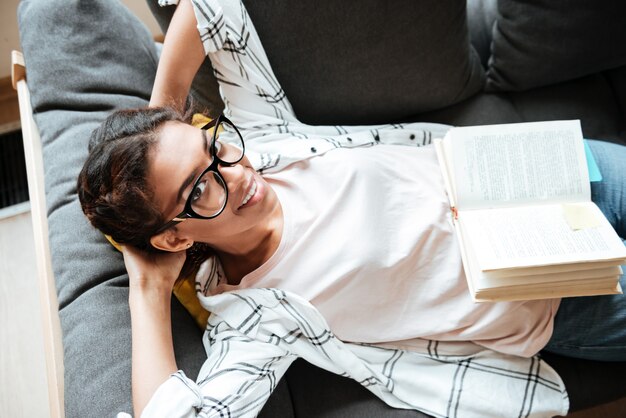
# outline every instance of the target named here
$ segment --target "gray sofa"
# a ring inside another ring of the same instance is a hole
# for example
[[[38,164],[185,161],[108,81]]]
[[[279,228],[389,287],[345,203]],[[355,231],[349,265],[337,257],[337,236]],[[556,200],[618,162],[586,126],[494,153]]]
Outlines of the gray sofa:
[[[512,0],[366,0],[357,2],[276,0],[256,1],[245,1],[278,78],[301,120],[315,124],[355,124],[403,121],[426,121],[466,125],[557,119],[581,119],[585,137],[626,143],[626,3],[604,0],[525,1]],[[92,129],[112,110],[147,104],[158,60],[157,49],[145,27],[115,0],[22,0],[17,14],[33,108],[43,143],[50,240],[63,334],[65,373],[65,404],[68,417],[112,417],[119,411],[130,411],[130,321],[127,303],[127,280],[121,256],[85,220],[75,195],[75,180],[87,152],[87,140]],[[392,410],[356,383],[298,361],[292,366],[264,408],[261,417],[421,417],[417,411]],[[603,363],[569,359],[545,353],[545,358],[563,376],[574,410],[626,396],[626,363]],[[193,377],[205,358],[200,331],[178,301],[173,302],[174,339],[179,366]],[[213,112],[218,112],[221,105],[209,63],[195,82],[195,96]],[[157,9],[150,1],[161,24],[166,27],[172,8]]]

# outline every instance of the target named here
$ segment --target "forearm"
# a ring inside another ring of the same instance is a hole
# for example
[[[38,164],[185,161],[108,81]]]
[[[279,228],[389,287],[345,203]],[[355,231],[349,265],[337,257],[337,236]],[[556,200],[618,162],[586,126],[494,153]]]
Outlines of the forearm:
[[[177,7],[166,35],[162,52],[157,71],[150,103],[152,107],[168,105],[183,108],[194,77],[205,57],[204,49],[197,28],[197,24],[191,0],[181,0]]]
[[[178,370],[174,355],[171,328],[171,314],[170,310],[171,292],[165,288],[143,288],[131,286],[129,300],[131,314],[132,334],[132,393],[135,417],[139,417],[149,400],[160,385],[167,380],[170,375]]]

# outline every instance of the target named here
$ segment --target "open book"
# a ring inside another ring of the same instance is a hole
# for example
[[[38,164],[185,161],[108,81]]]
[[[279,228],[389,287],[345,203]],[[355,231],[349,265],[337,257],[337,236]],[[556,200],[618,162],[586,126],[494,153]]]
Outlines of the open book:
[[[620,293],[619,277],[622,271],[619,265],[626,262],[626,248],[599,208],[591,201],[587,160],[579,121],[541,122],[452,128],[443,139],[436,139],[435,144],[449,199],[470,292],[476,301],[522,300]]]

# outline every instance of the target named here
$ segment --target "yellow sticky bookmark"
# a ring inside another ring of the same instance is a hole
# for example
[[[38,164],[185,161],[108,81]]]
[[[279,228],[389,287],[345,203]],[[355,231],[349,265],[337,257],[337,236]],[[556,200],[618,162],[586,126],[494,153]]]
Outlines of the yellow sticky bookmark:
[[[572,230],[578,230],[600,226],[600,220],[596,213],[594,212],[587,206],[579,204],[563,204],[562,206],[565,219]]]

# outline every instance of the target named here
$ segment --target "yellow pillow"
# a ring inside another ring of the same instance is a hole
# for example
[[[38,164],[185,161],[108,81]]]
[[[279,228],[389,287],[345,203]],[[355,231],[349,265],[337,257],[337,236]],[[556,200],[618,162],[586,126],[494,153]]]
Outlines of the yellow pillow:
[[[211,121],[212,119],[209,117],[205,115],[198,113],[197,113],[192,116],[191,126],[192,125],[199,128],[205,125]]]

